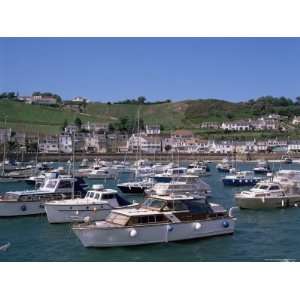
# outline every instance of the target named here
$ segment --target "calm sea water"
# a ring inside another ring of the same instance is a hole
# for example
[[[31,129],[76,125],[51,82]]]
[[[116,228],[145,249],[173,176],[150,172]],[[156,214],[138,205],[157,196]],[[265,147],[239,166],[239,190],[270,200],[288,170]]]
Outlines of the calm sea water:
[[[300,208],[295,208],[258,211],[243,210],[234,212],[237,217],[236,230],[233,235],[180,242],[174,242],[163,244],[102,249],[85,249],[73,233],[69,224],[50,225],[45,216],[6,218],[0,218],[0,245],[8,241],[12,244],[7,252],[0,252],[0,261],[255,261],[300,260]],[[233,195],[243,188],[224,187],[221,181],[223,175],[215,170],[215,165],[211,164],[212,175],[203,179],[212,186],[213,196],[211,200],[219,203],[229,208],[235,205]],[[29,189],[24,183],[14,183],[12,184],[0,184],[0,191]],[[240,169],[253,169],[253,163],[242,163]],[[295,164],[282,166],[287,169],[300,169],[300,164]],[[106,186],[115,186],[115,181],[107,181]],[[276,169],[280,168],[280,164],[274,164]]]

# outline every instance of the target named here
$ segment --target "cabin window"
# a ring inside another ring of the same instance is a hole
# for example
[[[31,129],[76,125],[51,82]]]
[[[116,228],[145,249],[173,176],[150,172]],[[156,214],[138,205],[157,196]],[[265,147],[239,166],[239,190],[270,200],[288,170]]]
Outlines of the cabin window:
[[[268,188],[268,186],[266,185],[261,185],[257,187],[260,189],[262,189],[267,190]]]
[[[113,199],[115,195],[113,194],[103,194],[102,196],[102,200],[104,200]]]
[[[99,193],[95,193],[95,197],[93,198],[98,199],[99,199],[100,195]]]
[[[127,223],[129,219],[129,217],[121,214],[113,213],[109,213],[111,214],[107,217],[106,221],[112,223],[119,225],[125,226]]]
[[[20,195],[10,193],[6,193],[4,196],[4,200],[9,201],[14,201],[18,200],[19,196]]]
[[[268,189],[271,190],[279,190],[279,187],[277,186],[272,186]]]
[[[90,192],[89,197],[92,198],[93,198],[95,193],[94,192]]]
[[[55,188],[56,184],[57,184],[57,180],[50,180],[52,181],[48,181],[45,185],[45,187],[51,189]]]
[[[72,186],[71,182],[69,181],[61,181],[59,184],[58,188],[71,188]]]
[[[185,204],[191,213],[201,213],[205,214],[212,213],[213,211],[209,204],[205,201],[207,200],[187,200],[189,201],[185,201]]]

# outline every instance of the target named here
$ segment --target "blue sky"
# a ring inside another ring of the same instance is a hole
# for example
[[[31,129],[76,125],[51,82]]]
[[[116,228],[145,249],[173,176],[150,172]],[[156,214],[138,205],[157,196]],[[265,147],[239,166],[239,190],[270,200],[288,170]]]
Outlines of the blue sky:
[[[59,94],[65,99],[69,99],[75,96],[84,96],[96,101],[116,101],[143,95],[150,101],[168,99],[178,100],[202,98],[216,98],[234,101],[246,100],[264,95],[283,96],[294,98],[300,95],[300,38],[0,38],[0,91],[17,91],[22,95],[28,95],[35,91],[49,91]]]

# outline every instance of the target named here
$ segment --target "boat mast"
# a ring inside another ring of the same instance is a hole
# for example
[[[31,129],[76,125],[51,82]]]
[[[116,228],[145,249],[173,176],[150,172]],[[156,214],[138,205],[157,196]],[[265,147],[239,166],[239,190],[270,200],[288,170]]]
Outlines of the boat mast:
[[[72,199],[74,199],[75,189],[75,180],[74,176],[75,168],[75,131],[73,131],[73,135],[72,148]]]
[[[2,176],[4,176],[5,171],[5,167],[6,153],[6,134],[7,136],[6,127],[7,117],[8,116],[4,115],[4,139],[3,154],[2,172]]]

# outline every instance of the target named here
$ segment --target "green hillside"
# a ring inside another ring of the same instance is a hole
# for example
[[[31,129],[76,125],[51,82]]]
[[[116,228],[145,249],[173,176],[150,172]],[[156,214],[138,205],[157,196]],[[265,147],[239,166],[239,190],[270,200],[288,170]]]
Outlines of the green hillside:
[[[296,115],[300,115],[300,101],[295,102],[288,98],[282,97],[279,98],[268,96],[252,100],[237,103],[215,99],[205,99],[189,100],[174,102],[135,104],[88,103],[82,113],[72,111],[64,107],[53,107],[25,104],[17,101],[0,99],[0,126],[3,127],[4,114],[7,116],[7,125],[14,130],[34,133],[38,132],[47,134],[59,132],[66,119],[70,125],[78,117],[84,122],[90,121],[105,122],[115,125],[124,117],[132,121],[137,119],[137,113],[140,108],[140,115],[145,124],[162,124],[165,130],[170,130],[182,128],[198,129],[201,122],[208,121],[213,121],[218,122],[251,118],[256,118],[262,115],[273,113],[278,113],[290,117]]]

